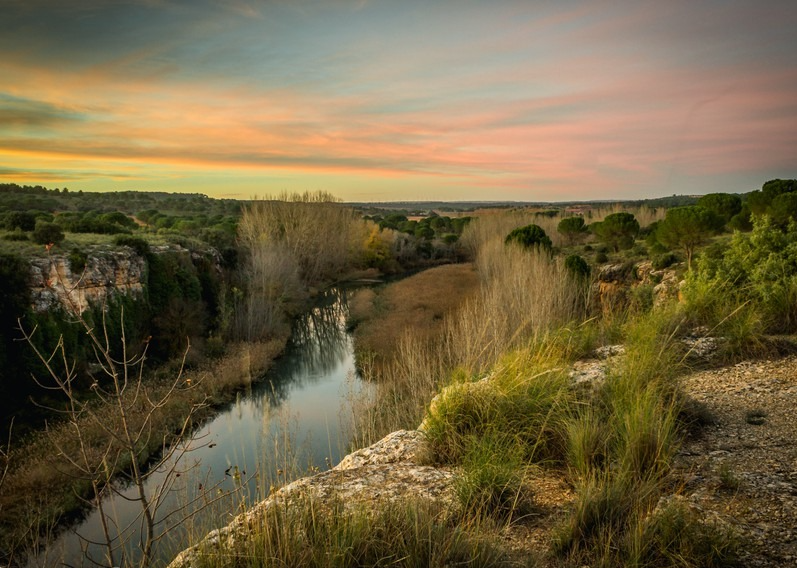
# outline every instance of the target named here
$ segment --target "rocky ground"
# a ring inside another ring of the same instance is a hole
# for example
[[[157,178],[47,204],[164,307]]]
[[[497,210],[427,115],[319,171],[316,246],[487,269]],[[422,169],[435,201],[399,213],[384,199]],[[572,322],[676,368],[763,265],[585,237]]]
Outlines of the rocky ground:
[[[712,420],[698,435],[684,444],[676,460],[676,470],[683,479],[683,494],[709,517],[718,517],[730,523],[737,531],[742,540],[742,565],[753,567],[774,567],[797,566],[797,357],[792,357],[771,361],[746,361],[730,367],[696,373],[685,378],[683,384],[688,394],[705,405]]]
[[[768,361],[747,361],[736,365],[694,373],[683,378],[685,392],[702,407],[708,422],[684,443],[674,463],[673,484],[676,494],[708,520],[732,526],[741,541],[742,566],[771,568],[797,565],[797,356]],[[373,446],[355,452],[330,471],[292,483],[220,531],[213,532],[206,541],[227,547],[246,535],[246,526],[268,507],[291,496],[309,492],[322,501],[332,495],[353,503],[382,498],[399,499],[411,496],[445,500],[453,505],[452,484],[456,471],[428,466],[424,435],[418,431],[397,431]],[[504,528],[502,537],[519,560],[534,557],[540,567],[547,564],[552,529],[566,512],[574,497],[563,472],[539,469],[531,470],[526,480],[535,497],[535,514]],[[571,375],[576,386],[593,386],[603,380],[607,359],[622,355],[622,348],[576,364]],[[189,568],[195,564],[194,551],[188,550],[175,560],[171,568]]]

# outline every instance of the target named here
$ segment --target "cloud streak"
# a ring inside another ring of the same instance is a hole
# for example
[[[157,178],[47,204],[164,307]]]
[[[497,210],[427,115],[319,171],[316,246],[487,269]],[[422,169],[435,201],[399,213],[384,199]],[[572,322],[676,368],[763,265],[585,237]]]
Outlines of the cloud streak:
[[[116,187],[156,187],[190,191],[199,178],[224,179],[229,190],[262,182],[263,191],[325,188],[342,195],[371,186],[374,196],[402,199],[419,191],[433,198],[586,199],[752,189],[770,177],[794,177],[797,68],[792,63],[797,41],[786,24],[797,8],[775,2],[765,14],[752,3],[693,5],[628,2],[606,4],[502,2],[488,8],[478,2],[408,3],[159,2],[108,3],[84,1],[76,12],[46,12],[35,3],[15,8],[0,29],[0,75],[11,78],[0,97],[0,165],[6,178],[16,171],[50,180],[62,175],[97,190],[113,178]]]

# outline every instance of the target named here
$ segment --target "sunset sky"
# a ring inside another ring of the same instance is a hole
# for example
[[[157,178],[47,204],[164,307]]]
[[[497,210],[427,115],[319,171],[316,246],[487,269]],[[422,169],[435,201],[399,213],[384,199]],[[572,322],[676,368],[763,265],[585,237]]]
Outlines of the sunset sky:
[[[215,197],[247,198],[284,191],[324,190],[350,201],[425,200],[498,200],[541,201],[637,198],[757,189],[769,178],[797,178],[797,1],[556,1],[272,0],[0,0],[0,181],[93,191],[130,189],[199,192]]]

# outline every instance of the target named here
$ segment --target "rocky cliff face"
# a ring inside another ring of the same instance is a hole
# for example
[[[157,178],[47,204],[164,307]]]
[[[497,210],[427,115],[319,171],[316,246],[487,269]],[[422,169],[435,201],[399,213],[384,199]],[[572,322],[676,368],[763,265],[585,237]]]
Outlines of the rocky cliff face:
[[[119,250],[96,250],[89,253],[84,269],[73,270],[66,254],[54,254],[46,258],[35,258],[31,260],[31,297],[34,310],[40,312],[61,307],[72,313],[81,312],[91,304],[101,303],[116,295],[134,295],[143,293],[146,265],[145,260],[130,249]]]

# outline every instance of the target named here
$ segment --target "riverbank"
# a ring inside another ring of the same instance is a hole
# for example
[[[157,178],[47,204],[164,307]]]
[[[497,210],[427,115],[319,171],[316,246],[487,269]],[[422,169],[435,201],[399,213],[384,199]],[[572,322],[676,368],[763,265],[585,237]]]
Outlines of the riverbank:
[[[107,443],[101,424],[114,424],[116,408],[93,404],[93,415],[86,415],[76,422],[56,422],[45,431],[33,435],[11,449],[8,461],[10,466],[0,491],[0,543],[4,561],[41,548],[43,540],[53,535],[63,523],[79,517],[90,505],[92,486],[72,460],[83,451],[96,458],[99,465]],[[198,367],[181,371],[181,361],[173,361],[152,372],[142,381],[143,393],[134,388],[129,392],[130,408],[138,407],[141,411],[130,413],[131,428],[142,428],[147,408],[131,401],[145,393],[150,400],[160,400],[171,389],[174,379],[179,376],[178,388],[165,397],[165,403],[153,413],[148,447],[140,454],[142,464],[159,454],[168,438],[176,432],[191,413],[194,426],[207,418],[218,407],[231,399],[237,391],[250,385],[265,373],[285,347],[288,333],[268,341],[230,344],[223,356]],[[112,478],[130,463],[116,462],[119,467],[108,475]],[[74,434],[77,428],[81,433],[80,438]]]

